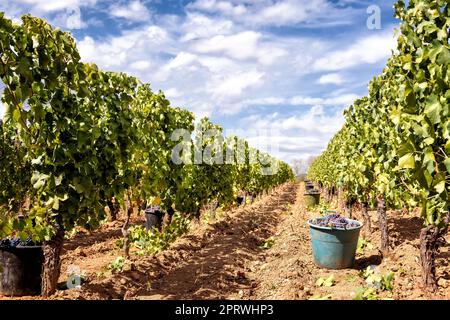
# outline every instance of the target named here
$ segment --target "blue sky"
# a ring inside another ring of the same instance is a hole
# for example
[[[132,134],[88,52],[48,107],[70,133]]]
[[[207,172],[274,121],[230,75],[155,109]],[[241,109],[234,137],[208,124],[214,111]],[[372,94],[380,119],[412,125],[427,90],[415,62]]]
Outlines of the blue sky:
[[[318,154],[325,148],[328,141],[343,123],[342,111],[357,98],[367,93],[367,85],[371,78],[380,73],[395,46],[394,29],[399,25],[393,16],[393,1],[319,0],[170,0],[9,0],[0,2],[0,11],[4,11],[8,17],[18,21],[22,14],[28,13],[45,18],[54,26],[58,26],[74,35],[83,60],[96,63],[105,70],[124,71],[150,83],[155,91],[162,89],[173,105],[189,109],[199,117],[208,115],[214,122],[223,126],[228,134],[234,133],[247,138],[253,145],[271,152],[286,161]],[[367,8],[375,4],[381,11],[381,29],[367,28]]]

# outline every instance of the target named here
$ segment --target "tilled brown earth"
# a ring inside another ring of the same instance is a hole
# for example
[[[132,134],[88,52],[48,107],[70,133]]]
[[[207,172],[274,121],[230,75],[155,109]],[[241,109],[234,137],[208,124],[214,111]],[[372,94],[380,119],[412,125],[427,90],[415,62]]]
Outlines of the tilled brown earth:
[[[344,270],[328,270],[317,267],[313,261],[308,227],[305,222],[319,213],[306,211],[303,202],[303,183],[283,185],[253,204],[223,212],[215,222],[192,223],[191,231],[174,242],[168,250],[152,256],[132,256],[125,264],[122,272],[109,272],[106,267],[123,253],[116,242],[121,238],[120,226],[122,222],[109,223],[92,233],[81,232],[65,242],[60,282],[65,282],[70,272],[82,272],[86,277],[86,282],[78,289],[60,290],[50,299],[310,299],[326,297],[332,299],[352,299],[360,288],[368,286],[360,275],[362,269],[372,265],[380,273],[394,272],[393,290],[378,293],[378,299],[450,299],[450,255],[449,236],[437,259],[437,273],[439,280],[439,291],[435,294],[425,294],[421,289],[419,258],[419,235],[421,220],[416,213],[406,214],[398,212],[389,212],[389,224],[392,246],[391,254],[382,260],[379,250],[379,234],[375,212],[369,212],[373,220],[373,231],[364,237],[370,244],[357,257],[354,268]],[[319,277],[325,278],[334,275],[334,284],[330,287],[317,287],[316,282]],[[132,223],[143,224],[143,218],[136,217]]]
[[[264,259],[265,251],[260,246],[270,237],[284,212],[295,202],[297,184],[285,184],[253,204],[226,212],[217,221],[207,224],[194,222],[189,233],[179,239],[167,250],[153,256],[134,256],[125,264],[124,271],[114,273],[106,272],[105,267],[122,254],[116,243],[120,236],[119,223],[106,225],[94,233],[77,235],[65,245],[66,252],[63,257],[63,264],[61,282],[67,280],[67,271],[77,269],[87,276],[87,282],[79,289],[59,291],[53,298],[58,299],[225,299],[235,295],[242,298],[247,297],[258,284],[250,278],[248,265],[253,261]]]
[[[282,214],[287,211],[287,207],[295,201],[296,185],[290,184],[278,190],[256,205],[238,210],[223,220],[211,226],[211,230],[206,231],[209,239],[200,242],[200,247],[196,253],[177,266],[149,284],[148,288],[143,288],[135,294],[138,299],[212,299],[249,298],[258,284],[250,274],[250,263],[264,259],[265,253],[261,246],[272,234]],[[199,241],[191,238],[189,242],[199,243]]]
[[[351,269],[341,270],[328,270],[317,267],[313,262],[309,231],[306,221],[319,213],[309,212],[303,206],[303,186],[300,186],[295,204],[288,215],[284,215],[275,232],[275,244],[267,253],[264,260],[254,261],[251,266],[252,280],[258,284],[250,299],[314,299],[326,297],[330,299],[353,299],[360,288],[368,288],[367,284],[360,275],[360,271],[369,266],[375,267],[377,271],[382,274],[394,272],[393,291],[383,291],[378,294],[378,299],[450,299],[450,269],[448,265],[450,260],[450,237],[447,235],[447,245],[442,248],[437,260],[437,274],[439,281],[439,291],[435,294],[425,294],[421,288],[421,276],[419,262],[419,233],[422,226],[420,219],[416,213],[406,215],[392,211],[388,213],[391,239],[391,254],[383,259],[378,249],[380,236],[377,226],[376,212],[370,212],[373,222],[373,230],[371,234],[364,236],[372,248],[366,248],[361,254],[357,254],[355,266]],[[319,277],[326,278],[333,275],[335,280],[333,287],[317,287],[316,282]],[[362,220],[357,211],[356,218]]]

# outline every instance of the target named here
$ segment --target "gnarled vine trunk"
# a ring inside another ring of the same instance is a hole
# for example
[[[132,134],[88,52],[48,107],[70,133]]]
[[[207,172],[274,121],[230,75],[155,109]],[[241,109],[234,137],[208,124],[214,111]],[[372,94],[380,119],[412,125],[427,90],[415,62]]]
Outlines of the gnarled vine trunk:
[[[56,228],[56,233],[52,240],[44,242],[43,244],[44,262],[42,272],[41,295],[45,297],[51,296],[56,290],[58,281],[60,274],[61,262],[60,257],[62,249],[64,238],[64,231],[62,227],[58,226]]]
[[[364,231],[366,235],[370,234],[371,232],[371,221],[370,217],[368,213],[368,206],[367,202],[362,202],[361,205],[361,212],[363,219],[364,227]]]
[[[172,218],[175,212],[175,210],[174,209],[170,207],[165,214],[163,218],[163,229],[167,228],[171,223],[172,222]]]
[[[146,207],[146,201],[141,198],[138,198],[136,202],[137,204],[138,215],[141,211],[145,211]]]
[[[117,202],[116,200],[110,199],[112,200],[108,200],[107,203],[109,210],[108,221],[111,222],[115,221],[117,220],[117,216],[120,209],[120,207]]]
[[[172,221],[173,216],[175,212],[175,210],[171,207],[169,207],[169,208],[165,214],[164,213],[162,224],[162,229],[163,231],[167,229],[170,225]]]
[[[353,209],[353,202],[352,204],[351,200],[347,200],[346,205],[345,207],[349,218],[352,219],[353,219],[352,211]]]
[[[330,190],[327,186],[327,188],[324,188],[324,197],[327,202],[331,201],[330,200]]]
[[[379,224],[381,235],[381,243],[380,248],[383,255],[384,255],[388,254],[389,250],[389,236],[386,209],[386,203],[385,199],[383,195],[378,195],[377,198],[377,209]]]
[[[337,208],[341,208],[342,206],[342,190],[343,189],[339,188],[337,190]]]
[[[435,258],[440,246],[444,243],[442,236],[446,234],[450,217],[448,214],[444,220],[444,225],[447,226],[443,228],[439,228],[433,225],[429,225],[421,229],[420,236],[420,261],[422,270],[422,274],[423,284],[426,290],[432,292],[436,291],[438,287],[437,285],[435,265]]]
[[[131,217],[133,210],[131,199],[128,197],[127,201],[126,210],[126,219],[124,224],[121,229],[124,241],[123,245],[124,257],[129,258],[130,243],[129,236],[129,225]]]

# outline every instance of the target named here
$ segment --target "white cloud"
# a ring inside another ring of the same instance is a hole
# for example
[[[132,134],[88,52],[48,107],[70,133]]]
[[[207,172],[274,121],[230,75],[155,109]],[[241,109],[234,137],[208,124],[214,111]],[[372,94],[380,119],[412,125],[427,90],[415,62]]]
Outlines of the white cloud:
[[[186,42],[197,39],[208,38],[219,34],[223,35],[227,35],[232,33],[234,28],[234,23],[228,19],[224,19],[219,17],[215,18],[210,18],[202,14],[196,13],[190,13],[188,12],[185,20],[182,24],[181,28],[183,32],[182,33],[181,42]]]
[[[69,9],[92,6],[96,4],[98,0],[14,0],[14,2],[21,3],[27,5],[31,5],[35,11],[46,12],[51,12]]]
[[[267,151],[287,161],[303,156],[304,157],[315,155],[322,151],[326,146],[330,138],[342,127],[344,120],[342,113],[340,112],[331,113],[322,106],[313,106],[313,107],[295,115],[285,116],[284,114],[276,113],[266,115],[256,114],[243,118],[238,125],[245,128],[245,132],[239,132],[241,136],[245,137],[252,146],[261,148],[262,150]]]
[[[288,0],[275,2],[272,6],[265,7],[252,16],[251,20],[257,24],[281,26],[295,24],[307,21],[313,17],[315,17],[317,13],[322,13],[331,9],[327,1],[323,0]]]
[[[291,157],[296,158],[302,155],[308,154],[309,155],[313,153],[318,149],[322,148],[326,143],[323,138],[316,136],[302,136],[300,137],[287,135],[283,132],[279,131],[269,135],[254,135],[246,138],[250,145],[275,155],[284,159]]]
[[[191,64],[193,62],[197,59],[197,56],[193,54],[186,52],[180,52],[177,56],[168,63],[166,67],[170,70],[174,69]]]
[[[338,5],[325,0],[269,0],[249,1],[233,0],[229,1],[213,0],[197,0],[187,6],[188,10],[193,11],[199,11],[212,14],[228,16],[234,20],[246,25],[253,26],[291,26],[303,23],[306,27],[321,27],[328,26],[330,22],[334,25],[348,24],[348,18],[355,14],[354,10],[347,8],[343,8]]]
[[[138,62],[147,61],[148,65],[152,63],[152,57],[168,48],[165,47],[170,41],[168,33],[160,27],[151,25],[146,27],[125,32],[120,36],[108,38],[102,41],[96,41],[91,37],[87,36],[78,42],[78,48],[83,61],[98,63],[101,67],[118,71],[130,71],[134,74],[136,70],[131,70],[130,66]]]
[[[66,27],[70,29],[82,29],[87,27],[87,24],[83,21],[81,17],[81,13],[79,9],[75,9],[68,12],[67,11],[66,23]]]
[[[49,19],[50,23],[53,25],[61,26],[70,30],[83,29],[87,27],[89,23],[83,20],[81,11],[79,7],[71,7],[73,8],[68,8],[63,11],[58,12],[58,14],[54,15],[52,19]]]
[[[235,5],[230,2],[226,1],[206,0],[198,0],[186,6],[191,9],[196,9],[209,12],[220,12],[224,14],[231,15],[241,15],[247,12],[246,6],[239,4]]]
[[[273,131],[281,131],[296,130],[300,129],[305,132],[311,132],[317,134],[323,134],[330,135],[337,131],[343,124],[343,116],[340,114],[331,114],[320,105],[312,106],[307,112],[284,118],[277,114],[275,117],[271,116],[258,116],[254,119],[250,118],[247,123],[250,127],[248,128],[260,130],[269,129]]]
[[[110,7],[110,13],[113,17],[122,18],[133,21],[147,21],[151,18],[151,13],[146,6],[142,4],[139,0],[135,0],[123,6],[115,4]]]
[[[310,105],[315,104],[335,106],[347,106],[359,97],[358,95],[351,93],[343,94],[331,97],[325,98],[315,98],[300,96],[296,96],[290,99],[290,104],[295,105]]]
[[[208,39],[199,41],[192,48],[197,52],[211,54],[223,54],[233,59],[242,60],[257,59],[259,63],[266,64],[273,64],[280,58],[287,54],[284,50],[276,47],[272,47],[261,42],[262,34],[254,31],[244,31],[230,36],[218,35]]]
[[[177,54],[175,58],[172,59],[165,64],[160,69],[155,75],[156,79],[160,81],[165,81],[170,77],[172,73],[178,72],[177,69],[182,68],[189,69],[191,72],[196,70],[195,64],[198,58],[197,56],[188,52],[181,51]]]
[[[256,87],[262,84],[262,81],[265,74],[256,70],[246,72],[242,72],[235,74],[230,75],[226,77],[218,77],[214,83],[208,88],[210,92],[217,97],[231,97],[238,96],[242,95],[243,91],[248,89],[252,87]]]
[[[179,100],[175,98],[172,102],[173,105],[179,106],[188,107],[190,111],[194,113],[196,117],[196,121],[204,117],[211,117],[214,111],[214,105],[208,102],[199,101],[195,99],[190,99],[186,100],[184,97]],[[177,101],[181,101],[182,102],[177,102]]]
[[[152,63],[150,61],[146,60],[139,60],[130,64],[130,68],[138,70],[142,70],[149,69],[151,67]]]
[[[239,69],[238,67],[239,65],[234,61],[228,58],[224,57],[210,56],[206,55],[203,55],[199,56],[198,62],[203,66],[207,68],[213,74],[223,74],[229,72],[229,70],[232,70]]]
[[[324,85],[329,84],[334,84],[338,85],[343,83],[345,82],[341,75],[337,73],[329,73],[331,74],[326,74],[321,76],[316,83]]]
[[[97,0],[24,0],[9,0],[0,2],[0,11],[4,11],[7,17],[8,17],[17,23],[21,23],[20,17],[25,14],[31,14],[46,19],[51,25],[69,29],[72,30],[85,28],[89,25],[95,23],[93,17],[88,21],[83,20],[81,8],[94,8],[97,3]]]
[[[378,34],[361,38],[346,49],[341,49],[327,53],[322,57],[315,61],[312,67],[314,70],[321,71],[331,71],[347,69],[362,64],[373,64],[385,59],[391,55],[391,50],[396,49],[396,40],[393,36],[392,28],[389,28],[389,30]]]
[[[167,98],[171,99],[172,98],[178,98],[182,96],[184,94],[181,92],[176,88],[170,88],[166,90],[165,89],[165,94]]]
[[[325,98],[321,97],[299,96],[294,96],[289,98],[277,97],[269,97],[253,99],[245,100],[241,103],[245,106],[277,105],[280,106],[286,105],[295,106],[309,106],[314,105],[337,106],[347,106],[360,97],[356,94],[350,93],[342,93],[344,94],[332,95]]]

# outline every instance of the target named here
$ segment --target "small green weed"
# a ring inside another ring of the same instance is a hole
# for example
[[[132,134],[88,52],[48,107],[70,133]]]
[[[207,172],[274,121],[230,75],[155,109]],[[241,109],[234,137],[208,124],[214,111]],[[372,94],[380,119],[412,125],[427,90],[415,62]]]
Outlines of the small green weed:
[[[273,237],[271,237],[269,238],[262,243],[259,247],[262,249],[268,249],[272,248],[273,244],[274,246],[275,240]]]

